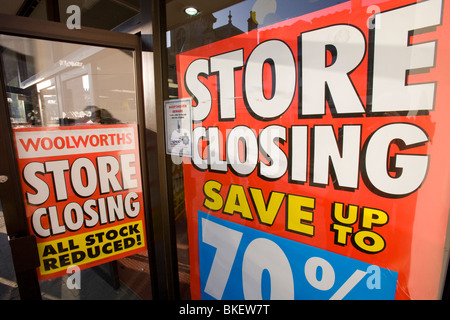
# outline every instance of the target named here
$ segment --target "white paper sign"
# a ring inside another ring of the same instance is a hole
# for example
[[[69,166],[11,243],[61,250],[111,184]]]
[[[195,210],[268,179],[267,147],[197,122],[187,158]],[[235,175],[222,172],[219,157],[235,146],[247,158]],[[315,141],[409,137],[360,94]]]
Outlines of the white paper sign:
[[[191,157],[192,137],[191,105],[191,98],[185,99],[177,99],[165,101],[165,117],[166,131],[165,129],[166,137],[166,153],[168,154]]]

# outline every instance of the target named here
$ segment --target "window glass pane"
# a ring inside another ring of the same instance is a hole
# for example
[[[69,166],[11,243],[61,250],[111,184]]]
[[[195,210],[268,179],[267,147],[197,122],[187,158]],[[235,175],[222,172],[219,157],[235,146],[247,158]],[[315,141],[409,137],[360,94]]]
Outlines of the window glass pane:
[[[20,299],[14,268],[12,260],[11,252],[9,244],[8,234],[6,228],[5,220],[2,207],[0,201],[0,300],[16,300]]]
[[[449,206],[448,171],[449,158],[447,145],[449,112],[446,103],[449,88],[446,41],[450,26],[446,21],[448,5],[445,1],[383,0],[322,1],[318,0],[267,0],[225,1],[198,2],[198,15],[188,16],[173,2],[167,3],[168,100],[165,105],[167,153],[171,159],[173,186],[183,177],[184,189],[173,188],[173,201],[176,218],[179,261],[182,296],[203,299],[406,299],[439,298],[449,254],[445,251]],[[184,153],[173,150],[186,150],[183,131],[192,131],[190,152]],[[189,119],[192,128],[183,126],[183,119]],[[381,286],[368,282],[383,278]],[[346,287],[351,278],[355,286]],[[436,203],[431,213],[428,204]],[[183,112],[187,104],[192,112]]]
[[[38,271],[43,299],[151,299],[151,289],[145,227],[137,122],[135,55],[134,51],[0,35],[0,52],[8,103],[15,139],[25,205],[31,235],[36,235],[41,263]]]

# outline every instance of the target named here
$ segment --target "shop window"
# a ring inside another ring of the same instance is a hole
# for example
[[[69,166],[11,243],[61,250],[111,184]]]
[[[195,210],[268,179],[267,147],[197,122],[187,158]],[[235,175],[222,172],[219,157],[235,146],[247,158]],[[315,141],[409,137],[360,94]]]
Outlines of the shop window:
[[[446,4],[440,1],[333,1],[247,0],[234,2],[217,1],[215,9],[201,2],[196,16],[181,18],[174,4],[167,3],[169,101],[165,102],[166,129],[188,117],[193,125],[181,128],[191,131],[192,153],[174,152],[181,139],[166,132],[174,186],[183,178],[184,188],[173,189],[182,298],[208,299],[438,299],[441,293],[448,257],[443,250],[448,229],[438,221],[448,221],[449,197],[439,173],[447,170],[448,158],[439,154],[448,134],[442,119],[448,119],[445,96],[447,91],[445,34],[449,26],[445,21]],[[432,195],[444,206],[435,206],[432,215],[424,199]],[[424,162],[408,173],[407,158]],[[425,281],[423,271],[430,266],[430,258],[437,268]],[[433,230],[420,228],[418,220],[427,224],[432,220]],[[434,141],[443,141],[442,147],[432,147]],[[189,104],[191,113],[182,110]],[[428,262],[420,263],[426,253]],[[432,245],[436,239],[442,247]],[[385,139],[384,150],[379,138]],[[445,190],[436,194],[436,188]]]

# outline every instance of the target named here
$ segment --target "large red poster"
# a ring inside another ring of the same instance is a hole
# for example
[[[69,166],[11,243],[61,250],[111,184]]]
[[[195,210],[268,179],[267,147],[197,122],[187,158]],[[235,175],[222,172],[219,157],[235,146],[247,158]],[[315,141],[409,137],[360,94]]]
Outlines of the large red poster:
[[[184,176],[189,237],[192,297],[196,299],[290,298],[297,299],[434,299],[438,298],[449,209],[449,156],[448,139],[450,135],[448,99],[450,63],[448,59],[450,24],[449,6],[441,0],[397,0],[393,1],[363,1],[363,5],[350,1],[180,54],[176,59],[181,98],[193,97],[193,151],[191,161],[184,164]]]

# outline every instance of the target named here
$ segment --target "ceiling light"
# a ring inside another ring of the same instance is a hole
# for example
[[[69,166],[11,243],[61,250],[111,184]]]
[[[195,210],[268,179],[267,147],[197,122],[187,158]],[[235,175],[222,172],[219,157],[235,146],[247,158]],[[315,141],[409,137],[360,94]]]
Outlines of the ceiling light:
[[[196,8],[192,7],[186,7],[188,8],[184,8],[186,9],[184,10],[187,15],[194,16],[198,14],[199,12]]]

